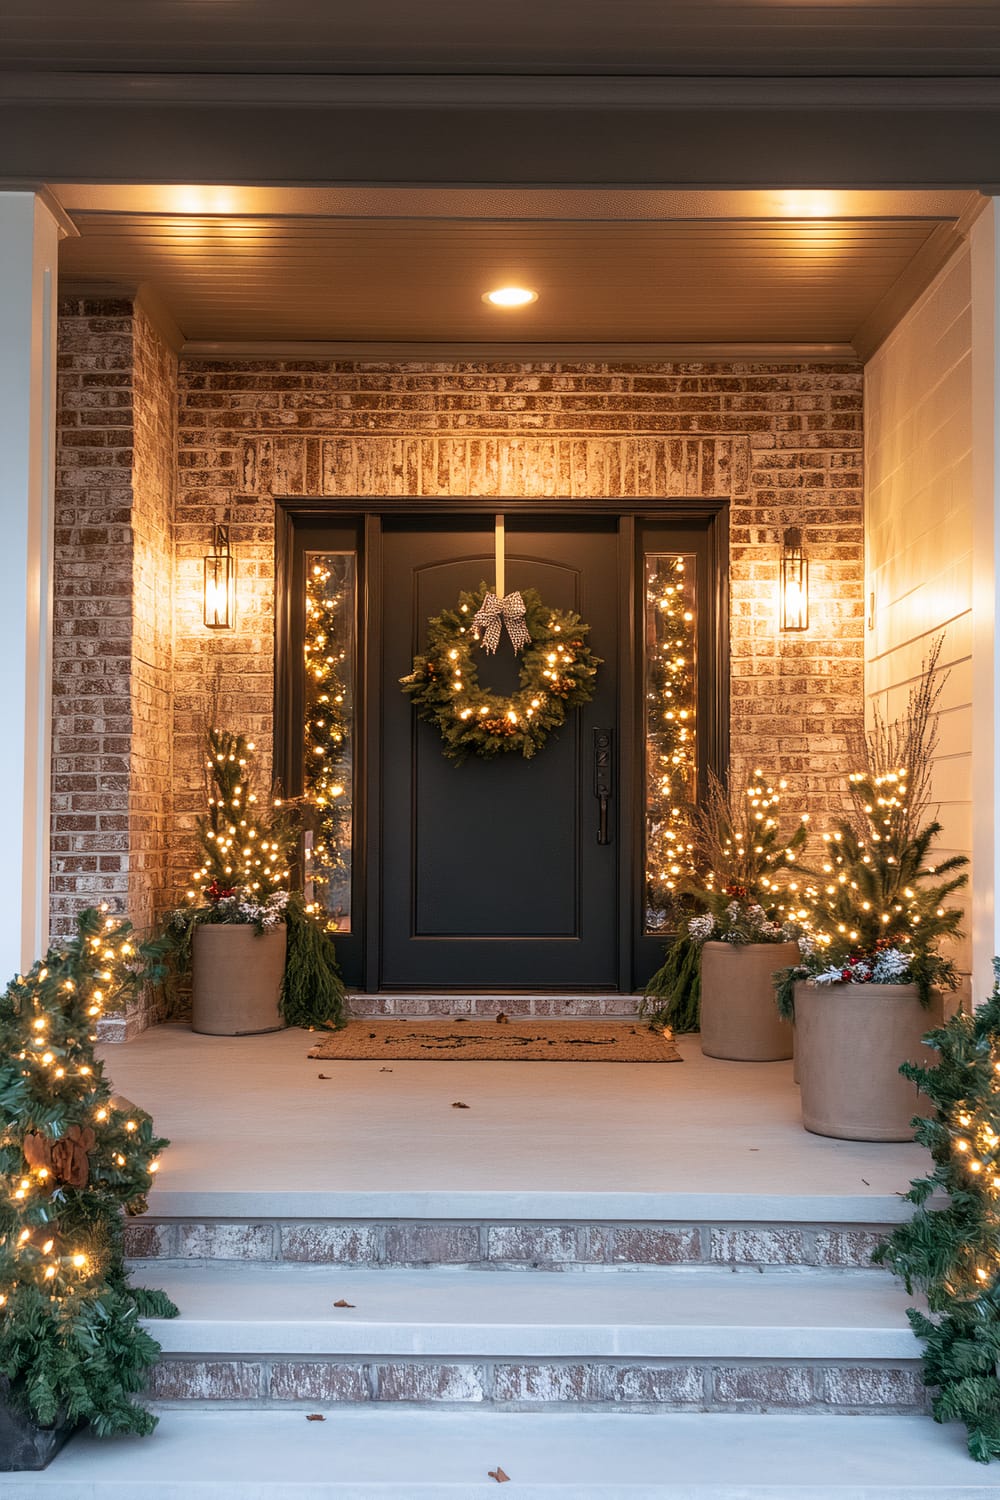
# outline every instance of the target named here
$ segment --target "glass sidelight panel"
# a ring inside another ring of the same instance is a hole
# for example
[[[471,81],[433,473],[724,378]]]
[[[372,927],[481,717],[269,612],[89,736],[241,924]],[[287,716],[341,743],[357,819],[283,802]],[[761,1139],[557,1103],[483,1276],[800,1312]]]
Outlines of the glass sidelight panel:
[[[697,675],[696,558],[689,554],[650,552],[644,554],[643,676],[645,716],[645,931],[652,934],[667,931],[673,922],[673,894],[685,864],[686,826],[685,807],[693,801],[697,791]]]
[[[353,843],[356,649],[356,555],[352,552],[305,552],[303,796],[305,801],[304,890],[307,901],[317,902],[339,932],[351,932],[352,847]]]

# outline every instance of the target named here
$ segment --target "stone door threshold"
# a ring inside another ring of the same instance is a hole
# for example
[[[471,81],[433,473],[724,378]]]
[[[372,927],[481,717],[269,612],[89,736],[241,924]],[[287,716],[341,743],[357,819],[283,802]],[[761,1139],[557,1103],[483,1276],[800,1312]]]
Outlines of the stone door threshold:
[[[572,1019],[586,1017],[634,1017],[637,1012],[641,996],[616,993],[517,992],[513,993],[458,992],[428,992],[409,992],[352,993],[349,997],[349,1012],[356,1017],[395,1016],[406,1018],[449,1016],[494,1017],[501,1011],[510,1016]]]

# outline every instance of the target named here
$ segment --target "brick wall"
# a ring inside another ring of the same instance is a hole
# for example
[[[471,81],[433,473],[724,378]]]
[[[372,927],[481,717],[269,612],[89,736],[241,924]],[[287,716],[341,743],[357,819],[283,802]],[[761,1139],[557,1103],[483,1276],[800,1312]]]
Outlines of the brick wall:
[[[115,911],[124,911],[128,900],[129,802],[128,788],[131,727],[133,374],[132,305],[125,301],[72,301],[60,303],[56,485],[55,494],[52,843],[52,935],[72,932],[75,913],[85,904],[106,900]]]
[[[847,738],[861,726],[863,676],[862,370],[840,364],[689,364],[631,366],[591,363],[485,364],[276,362],[183,360],[180,373],[175,768],[178,829],[176,886],[187,879],[188,863],[181,853],[202,794],[198,739],[213,693],[219,694],[223,716],[251,730],[266,757],[270,747],[273,623],[273,496],[278,495],[556,496],[725,495],[731,499],[732,756],[784,773],[814,815],[839,802]],[[228,510],[238,562],[239,618],[233,636],[208,642],[198,622],[198,566],[213,522]],[[780,535],[791,524],[802,526],[810,557],[811,629],[805,637],[780,636],[775,609]]]
[[[55,548],[51,930],[54,938],[72,931],[80,908],[105,901],[114,912],[127,912],[140,930],[151,930],[166,902],[166,840],[170,831],[172,732],[172,518],[175,459],[176,359],[132,300],[65,299],[60,305]],[[151,1019],[152,996],[145,995],[130,1018],[128,1030],[140,1029]],[[125,1022],[104,1024],[109,1035],[125,1034]]]
[[[724,495],[731,503],[732,746],[734,758],[782,772],[814,816],[839,803],[847,739],[861,724],[863,693],[862,377],[859,365],[790,363],[624,365],[593,362],[406,364],[253,359],[180,361],[172,581],[168,546],[173,365],[140,317],[132,324],[128,304],[73,303],[63,307],[58,515],[54,921],[63,924],[90,889],[146,914],[176,898],[190,879],[192,819],[204,801],[201,736],[210,717],[250,731],[269,763],[273,693],[274,497],[278,495],[561,496]],[[228,518],[237,562],[237,621],[232,633],[210,634],[201,621],[201,564],[215,521]],[[804,638],[780,635],[775,610],[780,534],[790,524],[802,526],[810,557],[811,629]]]
[[[171,830],[173,701],[172,662],[173,608],[173,516],[176,463],[176,416],[177,360],[140,308],[136,312],[133,330],[134,451],[132,517],[133,558],[132,713],[131,772],[129,791],[130,832],[129,913],[138,928],[152,927],[174,899],[168,884],[168,843]]]

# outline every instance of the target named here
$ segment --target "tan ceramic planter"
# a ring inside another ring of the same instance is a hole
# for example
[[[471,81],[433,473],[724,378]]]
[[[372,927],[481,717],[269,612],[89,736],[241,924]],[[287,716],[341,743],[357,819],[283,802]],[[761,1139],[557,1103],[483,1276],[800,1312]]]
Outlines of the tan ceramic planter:
[[[268,1032],[283,1028],[284,1022],[278,1009],[286,955],[287,931],[283,922],[258,934],[252,926],[222,924],[197,926],[193,941],[193,988],[192,1027],[195,1032],[232,1036]]]
[[[799,1065],[803,1124],[808,1131],[830,1137],[870,1141],[901,1141],[913,1139],[912,1117],[930,1113],[932,1105],[897,1071],[902,1061],[933,1062],[936,1057],[920,1043],[924,1034],[942,1023],[943,1000],[939,993],[925,1010],[911,985],[822,985],[802,981],[795,986],[796,1051]]]
[[[703,944],[701,962],[701,1051],[706,1055],[727,1060],[772,1061],[790,1058],[793,1050],[792,1025],[777,1014],[772,974],[799,961],[799,951],[796,943],[739,945],[712,941]]]

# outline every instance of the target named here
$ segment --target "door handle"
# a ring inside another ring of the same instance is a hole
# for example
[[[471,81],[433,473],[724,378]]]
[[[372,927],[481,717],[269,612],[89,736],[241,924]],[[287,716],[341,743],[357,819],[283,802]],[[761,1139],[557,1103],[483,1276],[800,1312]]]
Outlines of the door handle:
[[[593,734],[594,776],[594,795],[598,799],[599,810],[597,841],[600,846],[612,843],[609,828],[609,805],[613,790],[613,731],[609,729],[594,728]]]

